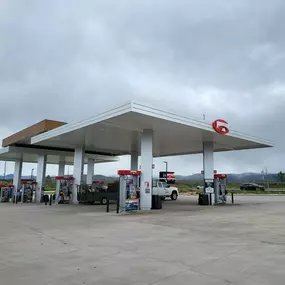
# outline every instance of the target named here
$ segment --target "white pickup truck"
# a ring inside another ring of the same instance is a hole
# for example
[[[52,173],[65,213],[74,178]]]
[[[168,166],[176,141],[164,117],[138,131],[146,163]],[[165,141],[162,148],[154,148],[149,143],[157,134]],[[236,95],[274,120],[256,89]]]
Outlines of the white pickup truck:
[[[170,197],[172,201],[173,200],[177,200],[178,196],[179,196],[179,192],[177,187],[173,187],[164,182],[154,181],[153,184],[152,194],[154,195],[158,195],[162,197],[164,200],[166,197]]]

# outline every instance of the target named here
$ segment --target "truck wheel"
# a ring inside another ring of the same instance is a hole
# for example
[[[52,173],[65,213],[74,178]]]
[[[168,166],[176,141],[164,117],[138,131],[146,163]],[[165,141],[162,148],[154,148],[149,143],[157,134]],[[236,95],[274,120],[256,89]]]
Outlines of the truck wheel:
[[[104,196],[101,200],[101,204],[104,205],[108,204],[107,203],[107,198],[105,197]]]
[[[175,191],[173,191],[171,195],[171,200],[175,200],[173,201],[177,200],[178,196],[177,192]]]

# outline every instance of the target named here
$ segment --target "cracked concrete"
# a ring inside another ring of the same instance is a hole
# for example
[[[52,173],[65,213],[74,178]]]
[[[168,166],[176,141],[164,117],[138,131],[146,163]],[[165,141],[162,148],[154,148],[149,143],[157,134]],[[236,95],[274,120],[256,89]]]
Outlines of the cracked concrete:
[[[59,205],[54,206],[34,205],[19,205],[0,204],[0,285],[11,284],[15,285],[100,284],[134,284],[145,285],[190,284],[201,285],[214,284],[272,285],[284,284],[285,272],[283,268],[285,263],[285,231],[284,226],[285,196],[255,196],[246,197],[240,196],[236,198],[237,205],[221,207],[200,207],[196,205],[197,197],[181,197],[177,202],[167,201],[163,204],[163,211],[155,211],[148,213],[129,215],[117,215],[113,212],[106,214],[103,206]]]

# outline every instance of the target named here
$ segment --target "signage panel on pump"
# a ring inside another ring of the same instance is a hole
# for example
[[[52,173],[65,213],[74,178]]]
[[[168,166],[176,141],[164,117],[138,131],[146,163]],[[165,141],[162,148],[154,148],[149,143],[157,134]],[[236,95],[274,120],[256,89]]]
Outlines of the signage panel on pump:
[[[119,175],[126,175],[139,176],[141,175],[141,171],[125,170],[118,170],[117,173]]]
[[[205,189],[205,193],[210,194],[214,194],[214,188],[210,187],[208,187]]]

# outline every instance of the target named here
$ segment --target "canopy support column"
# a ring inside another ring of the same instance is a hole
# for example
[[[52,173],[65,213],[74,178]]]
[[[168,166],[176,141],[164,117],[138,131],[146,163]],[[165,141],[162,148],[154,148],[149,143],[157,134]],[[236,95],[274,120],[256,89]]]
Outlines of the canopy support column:
[[[204,193],[206,193],[206,189],[210,186],[210,187],[214,188],[213,184],[214,180],[214,143],[212,142],[204,142],[203,145],[203,160],[204,180]],[[215,196],[212,192],[210,195],[212,195],[211,198],[212,204],[215,204]]]
[[[47,156],[45,155],[40,155],[38,156],[37,173],[37,177],[36,198],[36,202],[39,203],[41,202],[42,191],[45,184],[46,168],[46,164]]]
[[[79,146],[75,148],[74,157],[74,170],[73,175],[74,181],[73,179],[72,194],[72,203],[74,204],[78,204],[77,193],[77,186],[80,186],[82,181],[84,166],[84,160],[85,150],[83,146]]]
[[[93,181],[94,169],[95,160],[91,158],[88,159],[87,172],[87,178],[86,183],[90,185],[91,185]]]
[[[58,168],[58,176],[64,176],[65,172],[65,158],[64,156],[60,156],[60,158]],[[56,183],[56,192],[55,196],[56,196],[55,202],[58,203],[59,201],[60,184],[60,180],[57,180]]]
[[[21,154],[21,157],[15,161],[14,175],[13,179],[14,191],[14,197],[17,197],[17,191],[20,189],[21,185],[22,168],[23,162],[23,157]]]
[[[140,185],[140,206],[141,210],[151,210],[152,198],[152,177],[153,171],[152,167],[153,163],[153,130],[145,130],[142,132],[141,141],[141,172],[142,170]]]
[[[136,151],[132,151],[131,154],[131,166],[130,170],[134,170],[134,171],[138,170],[138,152]]]

